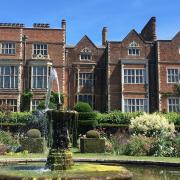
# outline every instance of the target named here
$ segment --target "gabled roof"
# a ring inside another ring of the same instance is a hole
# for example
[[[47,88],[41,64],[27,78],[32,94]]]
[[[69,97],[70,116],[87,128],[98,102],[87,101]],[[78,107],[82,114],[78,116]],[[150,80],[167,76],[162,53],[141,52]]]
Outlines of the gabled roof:
[[[128,34],[122,41],[122,42],[126,40],[132,33],[135,33],[140,40],[144,43],[144,39],[137,33],[135,29],[132,29]]]
[[[172,42],[173,41],[177,38],[180,37],[180,31],[178,31],[176,35],[172,38]]]
[[[96,49],[97,47],[91,40],[87,35],[82,36],[84,37],[74,46],[76,47],[82,42],[85,40],[88,40]]]

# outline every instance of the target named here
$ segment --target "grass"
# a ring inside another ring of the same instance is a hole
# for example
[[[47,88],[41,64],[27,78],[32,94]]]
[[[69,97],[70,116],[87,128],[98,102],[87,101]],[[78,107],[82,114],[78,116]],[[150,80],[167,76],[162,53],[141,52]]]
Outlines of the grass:
[[[77,150],[79,149],[72,149],[73,153],[73,157],[76,159],[89,159],[106,160],[133,160],[150,161],[158,161],[176,163],[180,163],[180,157],[163,157],[145,156],[131,156],[119,155],[115,155],[108,153],[81,153]],[[41,154],[33,154],[13,153],[8,155],[0,156],[1,161],[2,160],[6,160],[22,158],[26,159],[35,158],[46,158],[48,154],[49,153]]]

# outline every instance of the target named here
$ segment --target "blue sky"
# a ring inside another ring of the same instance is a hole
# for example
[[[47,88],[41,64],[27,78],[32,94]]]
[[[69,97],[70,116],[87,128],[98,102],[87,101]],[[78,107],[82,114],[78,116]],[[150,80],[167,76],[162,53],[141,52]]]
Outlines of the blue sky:
[[[65,18],[67,21],[67,42],[70,44],[76,44],[85,34],[89,36],[91,40],[97,44],[101,44],[101,33],[103,26],[107,26],[109,29],[109,33],[108,40],[122,40],[128,33],[132,29],[136,29],[139,33],[151,16],[156,16],[157,20],[157,31],[158,39],[171,39],[180,29],[180,0],[10,0],[8,1],[2,1],[1,4],[0,18],[0,22],[17,22],[24,23],[26,26],[31,27],[33,23],[50,23],[51,27],[59,28],[61,23],[61,19]]]

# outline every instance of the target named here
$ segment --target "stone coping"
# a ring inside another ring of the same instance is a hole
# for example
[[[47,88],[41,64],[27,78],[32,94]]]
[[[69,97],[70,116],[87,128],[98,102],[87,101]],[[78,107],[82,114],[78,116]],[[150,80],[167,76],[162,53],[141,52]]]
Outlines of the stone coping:
[[[158,161],[140,160],[113,160],[103,159],[87,158],[74,158],[74,162],[85,162],[102,163],[120,164],[139,165],[148,165],[163,166],[180,167],[180,162],[170,162]],[[25,163],[33,163],[46,162],[47,158],[8,158],[4,159],[0,159],[0,164],[8,164]]]

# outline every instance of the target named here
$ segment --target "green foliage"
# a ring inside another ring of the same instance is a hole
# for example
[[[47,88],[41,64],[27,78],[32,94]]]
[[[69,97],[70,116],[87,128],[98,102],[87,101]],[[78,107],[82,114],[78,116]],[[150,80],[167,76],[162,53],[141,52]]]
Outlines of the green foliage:
[[[45,100],[43,100],[39,102],[37,109],[41,110],[44,109],[45,109]],[[49,109],[56,109],[57,108],[57,104],[54,103],[50,101],[49,103],[49,107],[48,105]]]
[[[168,113],[162,114],[165,118],[169,120],[170,123],[174,123],[176,125],[180,125],[180,113],[172,112]]]
[[[176,95],[180,95],[180,85],[179,84],[175,84],[174,87],[174,91]]]
[[[103,123],[116,124],[129,124],[132,117],[133,118],[134,118],[143,114],[142,112],[125,113],[124,113],[120,111],[112,111],[112,112],[104,114],[98,114],[97,118],[99,123]]]
[[[77,105],[74,106],[74,110],[78,112],[92,112],[93,111],[91,107],[88,103],[83,102],[79,102],[75,104]]]
[[[80,112],[79,115],[78,119],[81,120],[96,120],[97,114],[96,112]]]
[[[100,133],[98,131],[94,130],[88,130],[90,131],[86,132],[86,137],[89,138],[95,138],[99,139],[100,137]]]
[[[180,157],[180,135],[178,136],[174,139],[174,141],[176,152],[177,157]]]
[[[56,109],[57,108],[57,104],[59,104],[59,93],[55,92],[52,92],[51,95],[49,104],[48,108],[51,109]],[[45,109],[45,100],[41,100],[43,101],[40,101],[39,105],[38,105],[37,109]],[[62,103],[64,103],[64,98],[63,94],[60,94],[60,98]]]
[[[164,133],[163,131],[157,136],[159,137],[156,137],[153,143],[150,151],[150,155],[156,156],[171,157],[176,156],[176,150],[174,146],[173,140],[172,138],[167,136],[165,131]]]
[[[30,102],[33,96],[33,94],[30,90],[26,90],[22,95],[21,100],[21,111],[29,111],[30,109]]]
[[[55,92],[51,92],[50,102],[51,102],[57,105],[59,102],[59,93]],[[60,94],[60,98],[62,103],[64,103],[64,95],[62,94]]]
[[[126,155],[137,156],[144,156],[149,155],[153,141],[153,138],[147,137],[143,135],[137,135],[135,136],[131,136],[131,137],[127,144],[125,148],[125,153]]]
[[[78,120],[78,134],[84,134],[88,131],[94,129],[97,125],[97,121],[95,120]]]
[[[130,129],[133,133],[137,135],[140,134],[150,137],[156,137],[162,133],[163,132],[167,137],[171,137],[174,135],[175,129],[174,125],[172,122],[170,125],[169,121],[163,116],[155,113],[153,114],[144,114],[138,117],[134,118],[131,119]]]
[[[18,143],[16,139],[11,135],[11,133],[3,131],[0,131],[0,144],[3,144],[7,146],[9,148],[7,149],[13,150],[17,148],[18,147]]]
[[[28,133],[26,133],[29,138],[40,138],[41,136],[41,132],[37,129],[31,129],[26,132]]]
[[[114,136],[110,138],[109,142],[108,142],[108,138],[107,141],[109,144],[110,146],[110,151],[115,155],[120,155],[124,154],[125,149],[125,145],[119,142],[118,138]]]
[[[0,111],[0,122],[3,123],[25,123],[29,122],[32,118],[32,113],[30,112],[12,112],[7,115],[8,114],[2,113]]]

